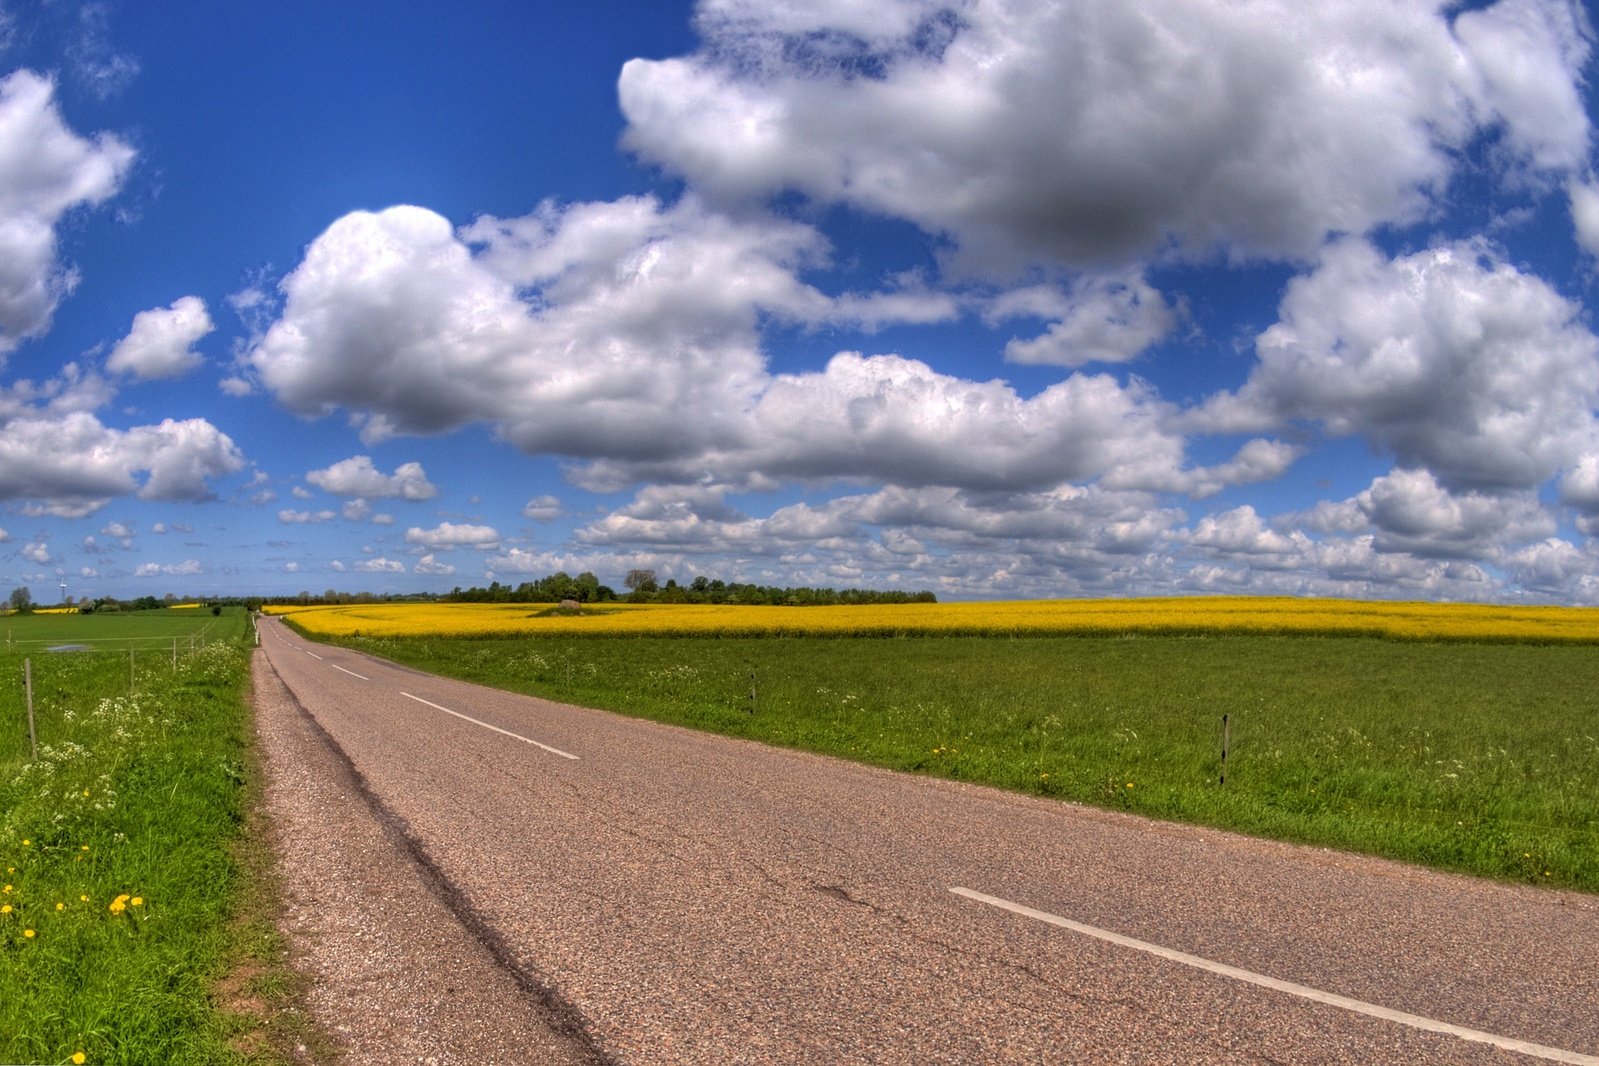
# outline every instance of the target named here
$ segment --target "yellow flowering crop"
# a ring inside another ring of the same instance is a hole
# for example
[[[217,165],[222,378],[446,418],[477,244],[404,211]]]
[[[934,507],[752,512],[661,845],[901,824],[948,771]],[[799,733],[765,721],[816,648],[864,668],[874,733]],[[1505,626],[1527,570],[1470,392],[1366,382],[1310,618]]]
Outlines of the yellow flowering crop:
[[[1191,597],[1126,600],[1076,600],[795,607],[736,605],[603,604],[576,615],[551,614],[546,604],[357,604],[275,609],[311,635],[391,637],[507,637],[548,635],[675,636],[839,636],[954,635],[1007,636],[1157,634],[1203,635],[1248,634],[1348,635],[1416,639],[1599,643],[1599,609],[1586,608],[1240,597]]]

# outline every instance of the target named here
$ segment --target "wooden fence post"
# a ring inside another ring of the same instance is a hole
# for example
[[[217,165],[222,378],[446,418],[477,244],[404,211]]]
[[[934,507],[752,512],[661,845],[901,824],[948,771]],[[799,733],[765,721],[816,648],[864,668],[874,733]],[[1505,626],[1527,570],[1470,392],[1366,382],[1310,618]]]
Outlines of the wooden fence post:
[[[1224,785],[1226,776],[1226,765],[1230,736],[1230,728],[1229,715],[1224,713],[1222,720],[1222,736],[1221,759],[1220,784]]]
[[[32,760],[36,760],[38,756],[38,750],[33,699],[33,688],[31,678],[31,659],[25,659],[24,666],[24,673],[28,727]]]

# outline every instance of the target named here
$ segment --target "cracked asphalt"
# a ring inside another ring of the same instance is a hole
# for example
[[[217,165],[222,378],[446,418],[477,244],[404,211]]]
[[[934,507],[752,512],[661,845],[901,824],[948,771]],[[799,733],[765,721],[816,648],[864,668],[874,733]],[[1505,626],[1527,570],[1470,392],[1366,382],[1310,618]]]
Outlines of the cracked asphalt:
[[[297,956],[320,983],[314,1010],[363,1062],[508,1062],[571,1061],[722,1063],[1132,1062],[1419,1063],[1599,1062],[1599,900],[1584,895],[1504,885],[883,771],[434,678],[351,652],[305,642],[277,622],[264,619],[256,695],[276,818],[321,843],[283,856],[289,885],[341,878],[337,899],[290,901]],[[1520,1050],[1310,1001],[953,894],[959,887],[1231,967],[1517,1042]],[[402,974],[416,1008],[463,1020],[460,1037],[404,1044],[404,1022],[379,1001]],[[382,951],[366,952],[342,927],[381,938]]]

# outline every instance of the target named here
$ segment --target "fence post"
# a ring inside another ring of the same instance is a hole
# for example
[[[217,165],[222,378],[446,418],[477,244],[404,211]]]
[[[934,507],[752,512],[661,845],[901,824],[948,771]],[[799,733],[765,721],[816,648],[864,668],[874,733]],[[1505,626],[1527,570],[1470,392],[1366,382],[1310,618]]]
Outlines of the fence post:
[[[32,760],[37,760],[38,755],[33,697],[33,688],[31,678],[31,659],[25,659],[24,666],[24,673],[28,727]]]
[[[1229,715],[1224,713],[1222,720],[1222,738],[1221,757],[1220,784],[1225,785],[1226,765],[1230,736],[1230,728]]]
[[[177,638],[174,636],[172,646],[172,668],[174,672],[176,672],[177,666]]]

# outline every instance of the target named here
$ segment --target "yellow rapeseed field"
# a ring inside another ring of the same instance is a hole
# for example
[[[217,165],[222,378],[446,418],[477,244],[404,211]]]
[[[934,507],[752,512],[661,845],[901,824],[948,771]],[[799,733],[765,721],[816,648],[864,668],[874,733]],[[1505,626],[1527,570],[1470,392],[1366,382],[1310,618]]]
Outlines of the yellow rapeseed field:
[[[265,608],[269,613],[292,615],[293,623],[311,635],[383,637],[471,637],[557,635],[660,636],[799,636],[1193,634],[1245,634],[1365,635],[1404,639],[1599,643],[1599,609],[1540,606],[1513,606],[1242,597],[1194,597],[1117,600],[1071,600],[800,607],[611,603],[589,607],[580,614],[555,614],[544,604],[407,603]]]

